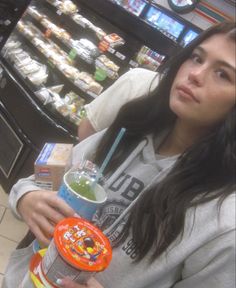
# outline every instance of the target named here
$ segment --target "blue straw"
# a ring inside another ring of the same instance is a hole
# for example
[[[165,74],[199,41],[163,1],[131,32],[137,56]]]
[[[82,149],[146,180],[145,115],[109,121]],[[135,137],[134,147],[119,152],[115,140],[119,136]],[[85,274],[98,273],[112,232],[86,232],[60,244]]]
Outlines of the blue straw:
[[[102,164],[100,169],[99,169],[94,182],[93,181],[92,187],[94,188],[99,179],[103,173],[112,156],[114,152],[121,140],[123,136],[126,131],[126,129],[125,128],[121,128],[121,129],[115,140],[108,153]]]

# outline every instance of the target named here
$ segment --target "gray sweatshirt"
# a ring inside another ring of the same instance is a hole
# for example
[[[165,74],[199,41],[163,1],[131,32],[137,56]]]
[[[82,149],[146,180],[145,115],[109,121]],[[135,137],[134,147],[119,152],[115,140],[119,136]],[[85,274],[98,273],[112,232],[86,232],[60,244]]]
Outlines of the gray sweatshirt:
[[[219,212],[217,206],[217,199],[188,210],[186,216],[183,236],[178,238],[175,242],[171,244],[167,251],[150,264],[149,255],[139,263],[133,263],[136,253],[136,248],[131,233],[125,241],[119,244],[122,230],[132,207],[142,193],[151,186],[163,179],[176,161],[177,157],[165,157],[155,154],[154,146],[158,144],[148,135],[133,151],[123,164],[107,179],[106,188],[108,195],[108,200],[95,214],[93,220],[108,236],[113,247],[113,259],[107,270],[96,275],[96,279],[106,288],[211,288],[235,288],[235,193],[225,199]],[[22,280],[28,269],[28,262],[33,253],[31,246],[24,249],[16,250],[11,256],[2,288],[16,288]],[[15,215],[20,218],[16,207],[19,199],[27,192],[40,189],[34,183],[34,176],[20,180],[12,189],[9,199],[10,205]],[[90,137],[76,146],[73,152],[73,165],[84,159],[90,159],[95,151],[103,132]]]

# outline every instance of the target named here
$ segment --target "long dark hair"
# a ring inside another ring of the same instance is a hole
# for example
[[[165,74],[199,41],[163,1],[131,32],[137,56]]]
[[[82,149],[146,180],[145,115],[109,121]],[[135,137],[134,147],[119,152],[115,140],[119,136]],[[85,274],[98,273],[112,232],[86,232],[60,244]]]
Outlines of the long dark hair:
[[[155,259],[162,254],[177,237],[183,232],[185,216],[187,209],[219,197],[219,204],[235,189],[236,143],[236,108],[234,107],[225,120],[206,136],[194,144],[181,155],[167,176],[155,187],[144,193],[137,202],[132,210],[126,228],[126,233],[130,226],[138,249],[138,255],[135,261],[141,261],[154,246],[151,260]],[[121,127],[125,127],[127,131],[116,152],[105,172],[113,172],[126,158],[131,151],[146,135],[151,133],[157,135],[167,128],[171,128],[175,124],[176,117],[169,107],[169,98],[170,90],[176,74],[183,62],[189,58],[194,48],[206,39],[215,34],[226,34],[235,41],[236,37],[235,23],[226,22],[210,28],[204,32],[189,45],[181,51],[161,68],[162,78],[157,88],[146,96],[130,102],[123,106],[115,120],[105,134],[95,154],[95,162],[100,166]]]

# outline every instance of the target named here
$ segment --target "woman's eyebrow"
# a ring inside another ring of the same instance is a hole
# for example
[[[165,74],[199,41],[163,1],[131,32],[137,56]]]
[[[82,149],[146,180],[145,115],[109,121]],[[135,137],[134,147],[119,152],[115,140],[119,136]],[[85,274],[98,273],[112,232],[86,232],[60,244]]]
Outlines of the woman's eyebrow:
[[[227,62],[223,60],[219,60],[218,62],[217,60],[217,63],[230,69],[231,71],[232,69],[232,72],[236,74],[236,67],[233,66]]]
[[[205,53],[206,55],[206,53],[205,49],[200,46],[198,46],[193,50],[196,51],[194,50],[199,50],[199,52]]]
[[[228,68],[234,72],[232,73],[236,73],[236,67],[232,66],[231,64],[226,61],[222,60],[217,60],[219,61],[215,61],[220,65],[222,65]],[[200,46],[198,46],[193,50],[199,52],[204,55],[207,55],[207,51],[202,47]]]

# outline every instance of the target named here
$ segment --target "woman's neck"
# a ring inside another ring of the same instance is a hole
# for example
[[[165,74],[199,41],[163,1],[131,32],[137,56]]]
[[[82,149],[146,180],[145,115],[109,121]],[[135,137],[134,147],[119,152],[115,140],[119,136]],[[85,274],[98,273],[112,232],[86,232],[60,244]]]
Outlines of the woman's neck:
[[[177,120],[174,127],[158,147],[158,154],[166,156],[171,156],[179,154],[181,154],[188,148],[192,145],[200,138],[204,135],[206,134],[206,130],[198,127],[194,127],[191,125],[187,125],[179,120]]]

